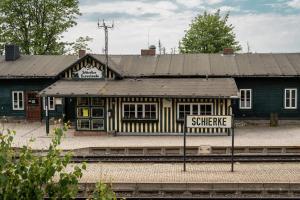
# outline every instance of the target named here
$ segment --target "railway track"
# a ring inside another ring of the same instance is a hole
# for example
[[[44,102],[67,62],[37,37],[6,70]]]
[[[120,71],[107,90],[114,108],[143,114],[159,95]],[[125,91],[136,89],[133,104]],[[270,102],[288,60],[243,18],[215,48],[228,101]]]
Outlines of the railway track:
[[[180,155],[174,156],[132,156],[120,155],[122,156],[114,155],[102,156],[73,156],[71,162],[76,163],[85,162],[89,163],[106,162],[121,162],[144,163],[150,162],[161,163],[168,163],[172,162],[174,163],[183,161],[183,156],[178,156]],[[300,162],[300,155],[234,155],[234,162]],[[200,156],[186,156],[186,162],[231,162],[231,155],[202,155]]]

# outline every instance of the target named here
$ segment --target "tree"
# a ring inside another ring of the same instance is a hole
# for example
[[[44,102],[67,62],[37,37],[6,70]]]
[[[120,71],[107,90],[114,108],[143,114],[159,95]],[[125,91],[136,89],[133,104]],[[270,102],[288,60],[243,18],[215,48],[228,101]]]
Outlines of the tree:
[[[236,52],[242,49],[235,37],[233,30],[234,28],[232,24],[228,24],[229,13],[226,13],[224,17],[222,17],[219,10],[212,14],[208,13],[205,11],[203,15],[199,15],[194,19],[193,19],[189,29],[185,35],[180,43],[179,47],[180,53],[217,53],[222,52],[224,48],[233,48]]]
[[[78,180],[82,175],[82,170],[86,169],[85,163],[80,166],[75,166],[72,172],[66,172],[65,169],[69,163],[71,158],[70,154],[63,156],[61,155],[61,151],[57,148],[60,143],[64,130],[61,128],[54,128],[54,136],[48,150],[46,156],[35,156],[29,146],[24,146],[17,155],[11,146],[12,144],[15,132],[8,130],[6,134],[0,136],[0,192],[1,196],[0,199],[4,200],[17,199],[19,200],[42,199],[46,196],[52,199],[70,199],[76,197],[78,186]]]
[[[82,36],[78,38],[74,41],[76,42],[73,42],[67,45],[71,46],[69,47],[71,48],[67,50],[67,54],[77,55],[80,49],[81,50],[85,50],[90,51],[92,50],[88,47],[88,43],[94,40],[92,39],[94,38],[88,37],[89,36],[83,37]]]
[[[64,51],[65,43],[61,41],[63,32],[76,25],[76,18],[80,15],[79,8],[79,4],[78,0],[0,0],[0,48],[3,49],[5,43],[13,43],[19,45],[22,53],[27,54],[38,54],[42,55],[49,54],[62,54]]]

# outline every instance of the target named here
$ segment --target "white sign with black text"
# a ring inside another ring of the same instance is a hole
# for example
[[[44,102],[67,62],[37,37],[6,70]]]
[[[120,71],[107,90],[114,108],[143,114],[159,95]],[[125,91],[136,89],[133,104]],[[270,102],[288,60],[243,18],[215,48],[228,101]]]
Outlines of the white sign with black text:
[[[232,116],[227,115],[223,116],[217,115],[219,116],[209,115],[187,115],[186,122],[186,127],[189,128],[232,128]]]
[[[75,77],[85,79],[98,79],[103,78],[102,71],[95,67],[93,67],[89,65],[88,66],[81,68],[79,71],[75,72],[74,73]]]

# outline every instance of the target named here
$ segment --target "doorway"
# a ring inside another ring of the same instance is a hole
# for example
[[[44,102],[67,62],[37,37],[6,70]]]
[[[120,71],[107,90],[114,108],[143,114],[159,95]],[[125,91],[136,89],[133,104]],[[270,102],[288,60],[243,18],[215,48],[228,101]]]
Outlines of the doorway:
[[[26,119],[29,121],[41,121],[41,99],[37,92],[27,92],[26,95]]]

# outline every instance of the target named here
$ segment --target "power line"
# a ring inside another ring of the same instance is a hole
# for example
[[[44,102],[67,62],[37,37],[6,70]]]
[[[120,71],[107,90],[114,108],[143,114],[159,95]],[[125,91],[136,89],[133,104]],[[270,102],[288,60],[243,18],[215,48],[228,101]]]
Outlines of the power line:
[[[108,60],[108,29],[113,29],[114,27],[114,21],[111,25],[107,25],[104,20],[103,18],[102,23],[101,25],[99,20],[98,18],[98,28],[102,28],[104,29],[105,37],[105,51],[104,49],[105,53],[106,63],[106,68],[104,70],[105,79],[107,76]]]

